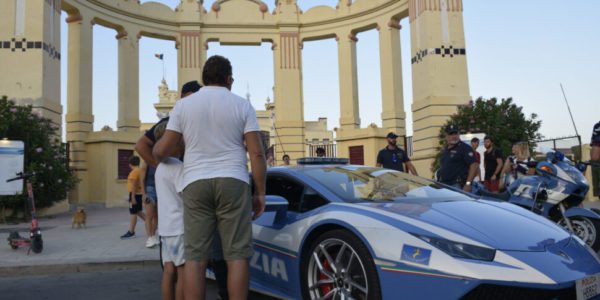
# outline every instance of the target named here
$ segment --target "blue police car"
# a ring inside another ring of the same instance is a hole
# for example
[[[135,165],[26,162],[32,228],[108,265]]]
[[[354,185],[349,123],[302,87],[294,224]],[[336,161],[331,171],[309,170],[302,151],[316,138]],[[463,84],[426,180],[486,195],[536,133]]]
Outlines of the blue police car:
[[[594,252],[583,242],[546,219],[512,204],[476,199],[429,180],[396,171],[372,167],[341,164],[337,161],[313,159],[304,161],[299,166],[270,168],[267,173],[267,208],[265,214],[253,222],[254,254],[250,261],[252,289],[280,298],[293,299],[591,299],[600,294],[600,261]]]

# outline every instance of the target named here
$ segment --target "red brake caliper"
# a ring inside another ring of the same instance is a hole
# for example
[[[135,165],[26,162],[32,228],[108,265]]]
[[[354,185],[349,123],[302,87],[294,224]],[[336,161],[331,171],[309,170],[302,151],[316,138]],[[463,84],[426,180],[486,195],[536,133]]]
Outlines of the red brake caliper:
[[[324,284],[320,286],[320,288],[322,295],[325,295],[330,292],[333,288],[333,284]],[[327,259],[324,259],[324,260],[322,263],[324,270],[329,271],[331,271],[331,269]],[[323,280],[328,279],[330,278],[322,272],[320,272],[319,276],[319,280]]]

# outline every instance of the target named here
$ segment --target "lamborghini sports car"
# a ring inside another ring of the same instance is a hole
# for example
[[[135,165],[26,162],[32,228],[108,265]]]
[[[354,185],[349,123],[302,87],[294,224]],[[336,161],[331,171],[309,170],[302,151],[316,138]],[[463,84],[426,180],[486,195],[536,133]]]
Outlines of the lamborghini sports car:
[[[280,298],[291,299],[600,299],[600,262],[595,253],[579,239],[542,217],[509,203],[477,199],[429,180],[399,172],[380,168],[331,163],[327,164],[307,160],[305,166],[268,168],[267,177],[267,211],[253,223],[254,253],[250,260],[251,289]]]

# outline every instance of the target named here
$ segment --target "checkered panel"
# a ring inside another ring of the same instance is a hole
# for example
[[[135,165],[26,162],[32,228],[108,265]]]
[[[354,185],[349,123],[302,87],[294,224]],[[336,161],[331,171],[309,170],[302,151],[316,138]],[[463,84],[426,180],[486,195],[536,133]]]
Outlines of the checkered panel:
[[[32,50],[41,49],[46,52],[51,58],[60,60],[60,52],[56,50],[56,49],[53,45],[49,44],[39,41],[29,41],[25,38],[13,38],[8,41],[0,41],[0,49],[4,49],[8,50],[12,52],[25,52],[31,49]]]
[[[466,48],[455,48],[452,46],[446,46],[442,45],[441,47],[437,48],[433,48],[425,49],[417,51],[416,55],[411,59],[411,64],[419,63],[428,55],[438,55],[442,57],[447,57],[452,58],[458,55],[466,55]]]

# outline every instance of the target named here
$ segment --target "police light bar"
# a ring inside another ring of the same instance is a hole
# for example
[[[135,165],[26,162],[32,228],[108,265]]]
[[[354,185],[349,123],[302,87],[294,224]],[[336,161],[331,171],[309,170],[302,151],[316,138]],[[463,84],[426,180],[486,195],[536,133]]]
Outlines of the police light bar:
[[[350,159],[346,158],[342,158],[320,157],[304,157],[306,158],[301,158],[297,159],[297,164],[300,165],[321,165],[342,164],[348,164]]]

